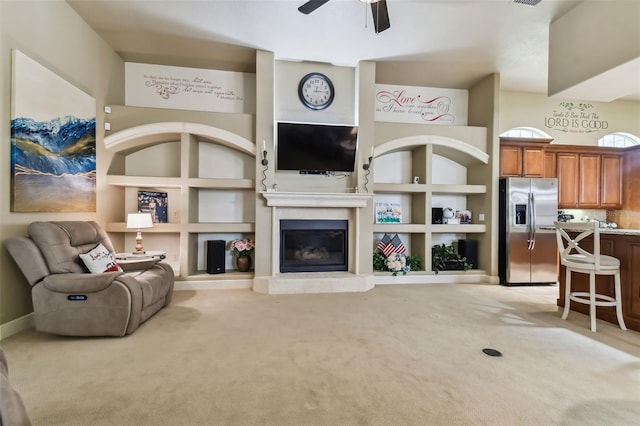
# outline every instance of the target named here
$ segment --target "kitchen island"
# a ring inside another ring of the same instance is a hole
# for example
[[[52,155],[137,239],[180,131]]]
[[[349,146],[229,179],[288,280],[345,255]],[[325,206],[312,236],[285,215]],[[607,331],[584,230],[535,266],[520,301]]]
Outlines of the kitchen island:
[[[620,260],[622,310],[625,323],[628,329],[640,331],[640,229],[617,229],[601,228],[600,233],[600,244],[601,254],[615,257]],[[613,295],[614,287],[614,281],[613,276],[596,276],[596,293]],[[572,291],[588,291],[589,283],[589,276],[585,274],[572,273]],[[614,307],[597,307],[597,318],[616,324],[617,320]],[[559,296],[557,302],[558,306],[564,307],[565,275],[565,269],[562,265],[559,270]],[[571,310],[589,315],[589,305],[571,302]],[[593,238],[589,237],[581,242],[581,246],[590,251],[593,249]]]

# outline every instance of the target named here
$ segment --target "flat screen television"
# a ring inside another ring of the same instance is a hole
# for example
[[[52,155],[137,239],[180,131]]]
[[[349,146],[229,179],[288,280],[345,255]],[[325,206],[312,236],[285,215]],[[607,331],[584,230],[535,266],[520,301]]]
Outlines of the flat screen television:
[[[336,172],[345,172],[349,173],[354,171],[356,154],[358,127],[350,125],[342,125],[286,122],[277,122],[277,170],[284,170],[297,171],[301,173],[318,174],[330,174]]]

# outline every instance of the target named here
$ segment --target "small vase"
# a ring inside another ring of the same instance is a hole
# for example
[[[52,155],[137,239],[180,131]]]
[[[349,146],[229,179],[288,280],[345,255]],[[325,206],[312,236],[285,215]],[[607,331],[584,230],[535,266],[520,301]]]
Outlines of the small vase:
[[[236,260],[237,267],[239,272],[248,272],[251,266],[251,257],[247,255],[240,255]]]

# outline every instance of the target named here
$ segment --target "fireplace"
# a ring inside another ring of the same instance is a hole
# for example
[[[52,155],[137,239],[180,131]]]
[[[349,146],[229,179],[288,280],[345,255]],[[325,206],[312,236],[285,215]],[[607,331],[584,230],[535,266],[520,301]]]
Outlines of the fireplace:
[[[280,220],[280,272],[309,272],[348,271],[348,220]]]

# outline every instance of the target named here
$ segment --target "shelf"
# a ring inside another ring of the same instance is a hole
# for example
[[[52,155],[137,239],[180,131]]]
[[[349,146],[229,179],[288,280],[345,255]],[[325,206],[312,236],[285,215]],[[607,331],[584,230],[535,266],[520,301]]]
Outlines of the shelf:
[[[431,227],[431,232],[436,233],[482,233],[486,232],[486,225],[482,224],[432,224]]]
[[[180,188],[182,185],[182,180],[178,177],[163,177],[141,176],[113,175],[107,175],[107,184],[115,186],[149,188]]]
[[[188,181],[188,186],[193,188],[214,189],[255,189],[255,179],[232,179],[210,178],[190,178]]]
[[[374,191],[378,193],[398,193],[402,192],[407,193],[422,193],[426,192],[427,188],[427,184],[408,184],[386,183],[374,183]]]
[[[432,193],[437,194],[482,194],[486,193],[486,185],[461,185],[439,184],[433,184],[432,187]]]
[[[439,233],[482,233],[486,232],[486,225],[482,224],[453,224],[449,225],[433,224],[401,224],[374,224],[373,229],[373,233],[422,233],[426,232]]]
[[[232,222],[230,223],[192,223],[184,226],[186,231],[190,233],[251,233],[255,232],[255,223],[242,223]]]
[[[409,224],[397,223],[395,224],[374,224],[373,229],[374,233],[423,233],[427,231],[427,225],[423,224]]]
[[[178,233],[182,231],[182,225],[178,223],[157,223],[151,228],[146,228],[142,230],[143,234],[152,233]],[[107,232],[134,233],[138,231],[134,229],[127,228],[125,222],[108,222],[106,228]]]

